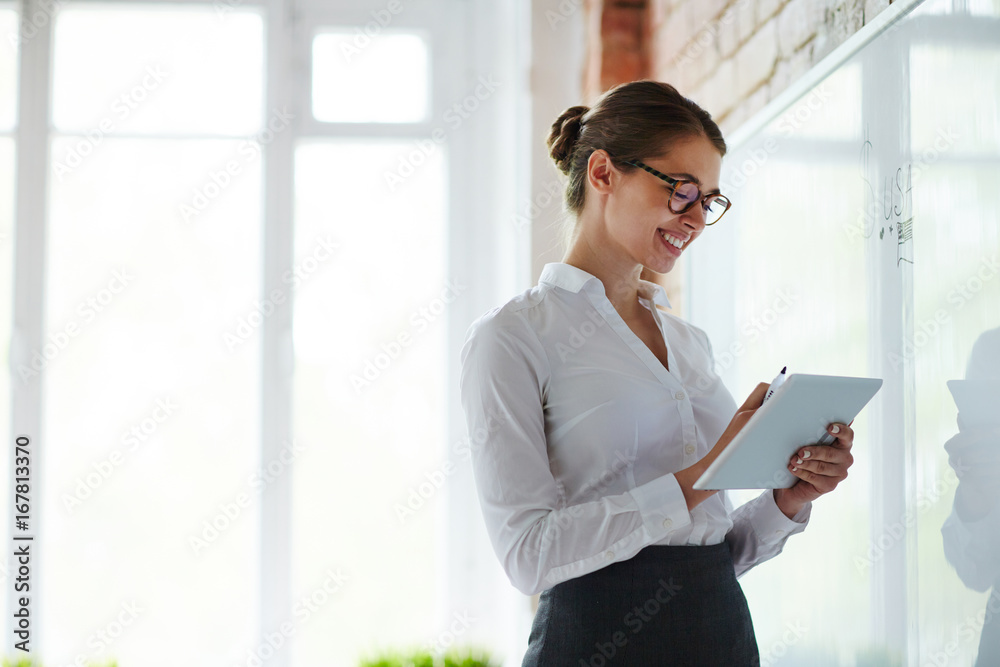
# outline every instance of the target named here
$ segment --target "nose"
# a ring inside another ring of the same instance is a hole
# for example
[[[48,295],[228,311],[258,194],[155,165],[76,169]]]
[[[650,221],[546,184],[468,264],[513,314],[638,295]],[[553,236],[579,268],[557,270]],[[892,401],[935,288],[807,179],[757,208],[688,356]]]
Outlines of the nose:
[[[692,230],[694,234],[700,234],[703,229],[707,226],[706,221],[707,213],[702,206],[696,204],[681,215],[681,219],[684,224]]]

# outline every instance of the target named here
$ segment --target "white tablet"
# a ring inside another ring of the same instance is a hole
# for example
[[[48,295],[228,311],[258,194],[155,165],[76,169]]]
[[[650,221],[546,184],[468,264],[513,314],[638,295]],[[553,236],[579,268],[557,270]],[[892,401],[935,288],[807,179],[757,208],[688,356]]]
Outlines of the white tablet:
[[[786,467],[791,457],[801,446],[812,444],[830,444],[834,438],[826,432],[828,424],[835,422],[849,424],[882,386],[882,379],[799,374],[792,374],[754,414],[693,486],[700,490],[789,488],[798,480]]]
[[[959,411],[959,417],[963,425],[969,428],[994,428],[1000,424],[1000,414],[997,410],[998,398],[1000,398],[1000,380],[990,379],[973,379],[971,380],[948,380],[947,384]]]

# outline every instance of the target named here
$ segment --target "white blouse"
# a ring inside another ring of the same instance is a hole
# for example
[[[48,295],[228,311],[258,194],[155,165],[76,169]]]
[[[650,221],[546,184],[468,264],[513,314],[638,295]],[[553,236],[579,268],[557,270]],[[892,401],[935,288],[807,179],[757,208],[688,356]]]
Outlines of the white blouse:
[[[480,504],[493,548],[514,587],[529,595],[635,555],[647,545],[708,545],[729,542],[737,576],[780,553],[788,537],[805,529],[811,510],[810,502],[791,521],[777,508],[770,489],[734,511],[725,491],[714,495],[689,511],[674,473],[697,462],[711,450],[735,414],[737,405],[715,372],[711,346],[705,331],[653,306],[670,305],[661,286],[640,280],[639,302],[652,312],[667,345],[669,372],[617,313],[598,278],[567,263],[548,263],[544,268],[538,284],[479,317],[469,328],[461,353],[460,391],[471,444],[471,456]]]

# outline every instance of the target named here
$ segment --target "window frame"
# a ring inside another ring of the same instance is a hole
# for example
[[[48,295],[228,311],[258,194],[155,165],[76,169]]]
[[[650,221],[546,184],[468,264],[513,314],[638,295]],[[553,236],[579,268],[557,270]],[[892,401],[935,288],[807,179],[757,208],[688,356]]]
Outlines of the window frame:
[[[469,323],[497,302],[528,286],[530,234],[513,222],[527,191],[529,154],[527,92],[531,4],[524,0],[511,3],[469,3],[453,0],[406,5],[386,29],[420,31],[429,37],[431,63],[429,121],[421,123],[328,123],[311,117],[311,37],[325,26],[369,24],[393,0],[369,1],[340,6],[318,0],[112,0],[21,0],[15,7],[22,16],[44,16],[18,50],[17,113],[14,130],[16,175],[14,217],[16,253],[10,371],[29,361],[30,351],[43,348],[46,333],[44,317],[49,180],[52,104],[54,17],[60,8],[87,5],[211,5],[223,13],[227,8],[260,11],[264,25],[264,86],[262,123],[273,108],[287,108],[294,116],[291,126],[262,148],[263,172],[261,297],[286,286],[281,277],[293,268],[294,156],[298,141],[322,138],[384,138],[421,140],[428,138],[449,106],[469,94],[481,73],[495,72],[505,84],[493,98],[495,102],[448,136],[448,274],[468,287],[467,298],[458,300],[448,313],[448,444],[441,448],[460,467],[440,509],[446,518],[449,565],[471,563],[460,567],[440,567],[441,589],[433,607],[438,626],[445,627],[455,609],[468,608],[474,598],[478,609],[517,609],[518,615],[498,631],[510,654],[520,650],[525,622],[530,622],[531,608],[503,577],[482,528],[469,466],[461,449],[466,427],[457,394],[459,350]],[[291,585],[291,476],[283,476],[267,486],[261,497],[259,535],[258,636],[290,616],[293,608]],[[261,324],[259,456],[262,461],[275,459],[286,442],[292,441],[293,312],[290,300]],[[10,437],[28,433],[38,445],[32,479],[34,496],[46,492],[46,480],[39,477],[39,458],[44,457],[43,374],[23,384],[11,373]],[[33,638],[36,644],[45,634],[45,608],[32,600]],[[289,651],[278,651],[269,663],[281,667],[290,664]],[[13,590],[6,588],[6,609],[14,609]],[[4,614],[4,633],[13,633],[12,617]],[[35,533],[46,517],[33,516]],[[44,582],[45,573],[36,570],[36,579]]]

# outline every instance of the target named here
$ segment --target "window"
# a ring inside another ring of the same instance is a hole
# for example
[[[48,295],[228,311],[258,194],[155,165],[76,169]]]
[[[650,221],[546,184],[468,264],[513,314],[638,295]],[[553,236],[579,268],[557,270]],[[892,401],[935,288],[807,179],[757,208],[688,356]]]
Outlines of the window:
[[[41,548],[33,563],[33,650],[46,665],[106,660],[163,667],[191,657],[197,664],[354,665],[360,656],[385,648],[440,647],[463,593],[453,582],[500,569],[483,536],[463,529],[480,517],[462,470],[452,464],[456,439],[457,333],[487,307],[491,275],[468,278],[455,247],[512,267],[514,197],[462,227],[454,213],[480,205],[472,194],[506,197],[515,185],[493,165],[514,158],[510,127],[487,123],[517,107],[518,81],[505,76],[500,91],[486,87],[500,54],[460,59],[462,30],[474,22],[459,2],[389,5],[271,2],[129,2],[49,4],[20,55],[0,49],[0,260],[0,336],[11,339],[15,296],[36,295],[37,306],[21,313],[27,332],[11,346],[15,368],[43,381],[38,397],[17,373],[0,378],[0,425],[27,430],[45,450],[33,463],[33,519]],[[508,652],[507,623],[477,622],[456,640]],[[0,32],[18,32],[16,7],[0,4]],[[515,9],[483,6],[472,13],[485,25]],[[15,159],[31,155],[39,170],[20,172]],[[33,186],[15,203],[15,174]],[[32,240],[23,256],[13,250],[17,232]],[[15,124],[19,94],[32,124]],[[9,493],[9,460],[3,459],[0,492]],[[483,162],[474,178],[465,165],[473,153]],[[33,73],[18,89],[17,68]],[[32,408],[11,418],[11,403]],[[178,636],[183,648],[160,650]],[[391,25],[371,21],[390,12]],[[492,591],[478,599],[492,608]]]
[[[48,545],[36,566],[44,585],[38,599],[46,631],[39,652],[52,664],[113,655],[146,664],[167,664],[177,657],[147,653],[154,636],[185,637],[186,649],[215,665],[238,659],[227,647],[253,638],[259,610],[253,582],[258,564],[259,497],[249,479],[259,465],[260,338],[253,329],[261,276],[261,148],[255,136],[261,129],[263,29],[260,13],[239,9],[220,19],[211,7],[113,7],[77,4],[62,8],[55,17],[50,175],[45,313],[46,330],[67,335],[68,343],[47,362],[43,419],[47,455],[37,473],[47,484],[39,538]],[[114,637],[118,622],[129,629]]]
[[[417,122],[426,120],[428,113],[430,74],[430,62],[428,45],[425,37],[411,33],[383,34],[358,39],[359,33],[346,30],[331,31],[317,34],[313,42],[312,58],[313,66],[313,112],[317,120],[328,122]]]

